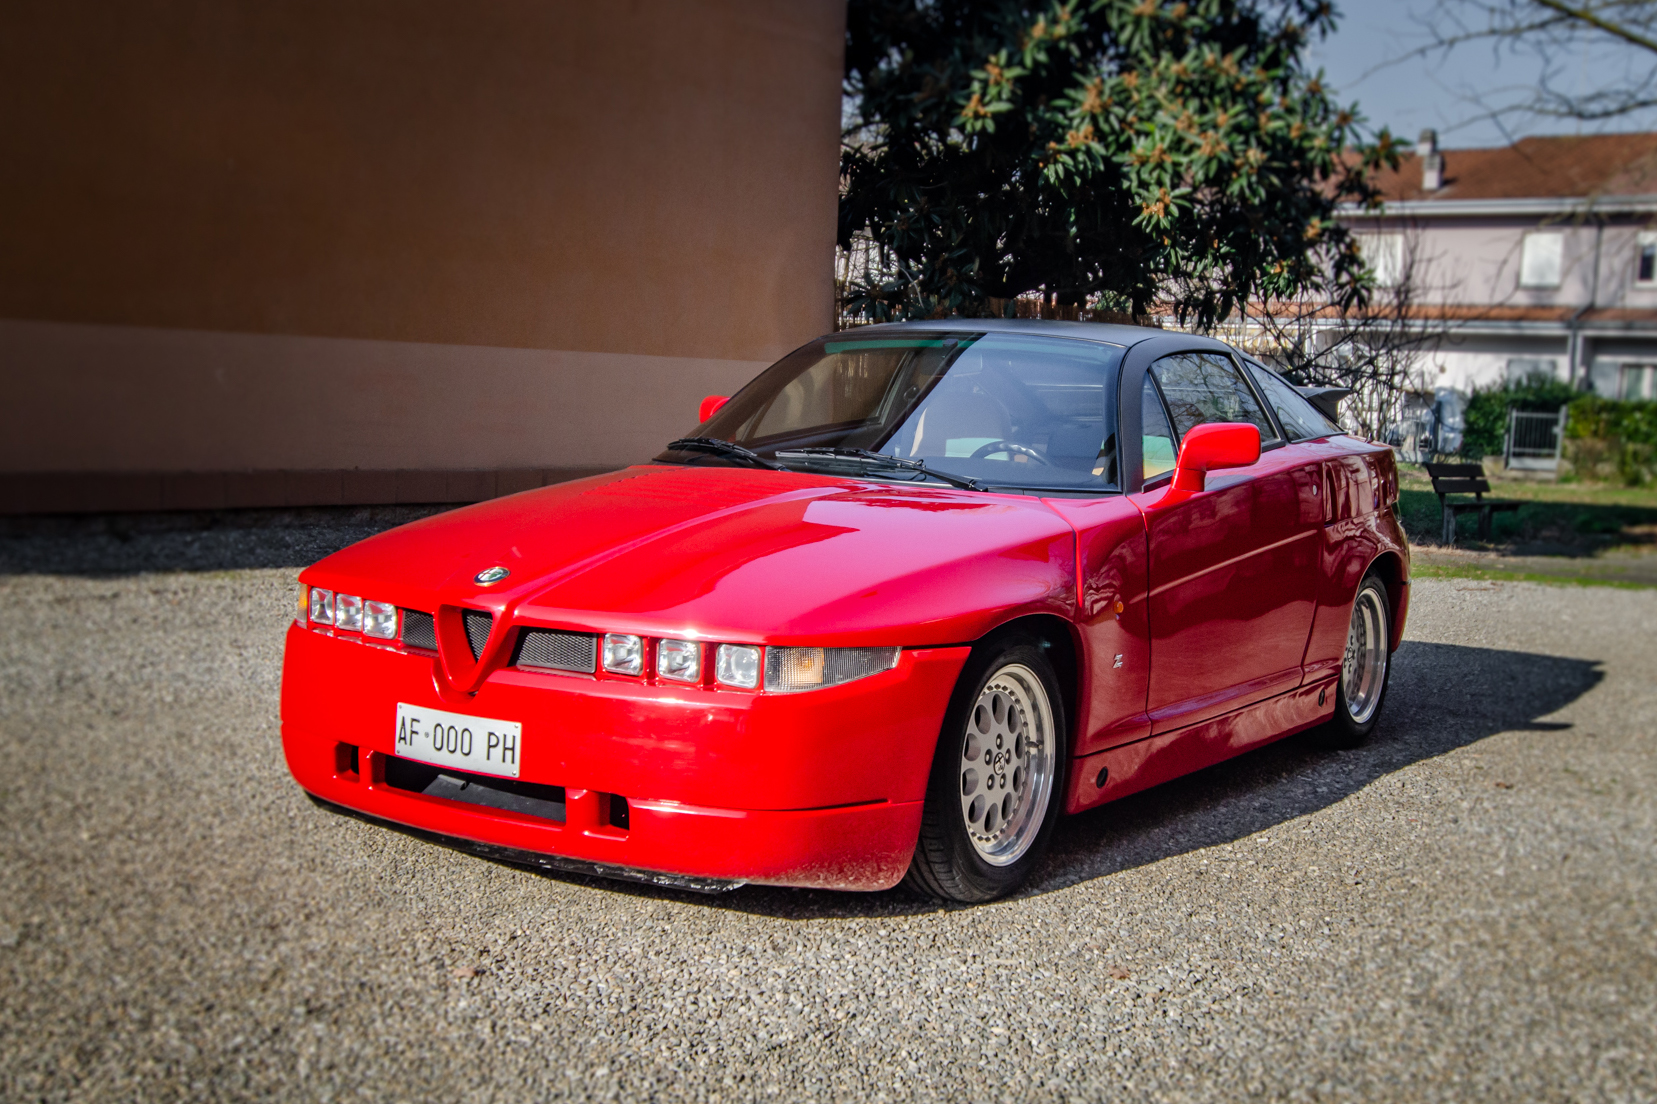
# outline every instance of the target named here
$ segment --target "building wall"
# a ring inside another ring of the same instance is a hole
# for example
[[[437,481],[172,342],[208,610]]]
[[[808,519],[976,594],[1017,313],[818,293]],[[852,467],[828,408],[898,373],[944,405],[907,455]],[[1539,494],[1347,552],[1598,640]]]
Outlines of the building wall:
[[[1598,307],[1645,309],[1657,309],[1657,284],[1642,286],[1636,284],[1639,235],[1653,228],[1649,220],[1627,220],[1605,226],[1599,248],[1600,256],[1598,285],[1592,299]]]
[[[1636,281],[1640,236],[1653,228],[1650,219],[1626,214],[1589,218],[1484,217],[1354,218],[1352,227],[1361,235],[1400,235],[1404,266],[1413,282],[1416,303],[1446,306],[1461,313],[1445,324],[1447,336],[1419,357],[1419,382],[1428,387],[1451,387],[1465,394],[1476,388],[1488,388],[1551,365],[1555,376],[1608,396],[1627,391],[1627,373],[1657,362],[1657,281],[1643,286]],[[1519,286],[1523,237],[1537,231],[1563,234],[1561,278],[1558,288],[1531,288]],[[1364,240],[1379,270],[1386,252],[1373,237]]]
[[[1501,385],[1516,373],[1516,362],[1552,362],[1555,376],[1563,379],[1567,368],[1568,341],[1565,337],[1521,335],[1474,334],[1452,333],[1436,347],[1422,353],[1423,382],[1431,388],[1450,387],[1465,394]]]
[[[9,400],[0,407],[0,509],[119,506],[96,491],[154,479],[226,493],[224,474],[313,473],[282,485],[396,486],[385,473],[425,476],[507,469],[553,477],[641,460],[690,426],[701,394],[724,393],[831,323],[843,0],[643,0],[597,5],[561,0],[365,0],[349,4],[285,0],[16,0],[0,37],[0,121],[13,171],[0,174],[0,371]],[[357,491],[359,501],[397,500],[398,492]]]
[[[1657,308],[1657,285],[1636,286],[1637,235],[1648,226],[1641,220],[1622,217],[1609,220],[1603,229],[1581,220],[1483,217],[1435,217],[1416,219],[1361,220],[1353,228],[1360,234],[1402,234],[1422,302],[1458,305],[1499,305],[1515,307],[1581,307],[1592,303],[1600,307]],[[1536,232],[1563,234],[1561,283],[1557,288],[1526,288],[1519,284],[1522,243],[1526,234]],[[1599,244],[1596,282],[1596,238]]]

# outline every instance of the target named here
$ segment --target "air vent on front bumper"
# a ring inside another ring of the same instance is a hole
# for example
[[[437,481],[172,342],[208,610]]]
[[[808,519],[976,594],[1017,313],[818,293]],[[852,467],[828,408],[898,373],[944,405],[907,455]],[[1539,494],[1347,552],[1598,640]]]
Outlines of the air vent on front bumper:
[[[563,787],[537,784],[437,767],[392,756],[383,756],[384,779],[387,785],[400,790],[561,822],[566,820],[566,795]]]
[[[432,614],[414,610],[402,609],[401,614],[402,627],[401,640],[404,645],[433,651],[437,649],[434,618]]]
[[[512,663],[517,667],[588,673],[594,673],[596,669],[598,637],[594,634],[535,629],[521,632]]]
[[[462,611],[464,628],[470,649],[475,661],[479,658],[486,643],[492,626],[492,614],[485,611],[467,609]]]

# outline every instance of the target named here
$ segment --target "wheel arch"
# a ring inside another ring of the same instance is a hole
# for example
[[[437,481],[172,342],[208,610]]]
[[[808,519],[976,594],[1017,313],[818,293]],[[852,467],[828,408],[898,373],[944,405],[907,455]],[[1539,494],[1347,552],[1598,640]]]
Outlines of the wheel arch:
[[[1394,551],[1388,550],[1382,552],[1371,561],[1364,574],[1373,574],[1380,578],[1387,596],[1391,626],[1389,651],[1396,651],[1401,643],[1407,599],[1406,591],[1408,586],[1402,557]]]
[[[1075,726],[1078,722],[1079,693],[1082,646],[1076,626],[1065,618],[1052,614],[1030,614],[1003,623],[973,643],[975,649],[1007,636],[1022,635],[1033,637],[1042,643],[1059,684],[1068,742],[1064,755],[1072,755],[1076,745]]]

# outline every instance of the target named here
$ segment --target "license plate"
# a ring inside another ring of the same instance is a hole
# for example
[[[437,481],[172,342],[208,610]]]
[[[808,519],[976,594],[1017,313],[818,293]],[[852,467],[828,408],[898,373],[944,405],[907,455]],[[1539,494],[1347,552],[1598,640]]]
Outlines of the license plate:
[[[479,773],[518,778],[521,747],[521,723],[489,719],[398,703],[395,755],[435,765],[448,766]]]

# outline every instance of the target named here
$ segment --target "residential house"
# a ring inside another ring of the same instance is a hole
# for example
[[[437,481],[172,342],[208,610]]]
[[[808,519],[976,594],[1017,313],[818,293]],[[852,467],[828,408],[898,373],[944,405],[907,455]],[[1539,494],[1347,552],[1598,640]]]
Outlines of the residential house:
[[[1657,398],[1657,133],[1528,138],[1501,148],[1440,149],[1433,131],[1426,131],[1412,154],[1378,180],[1386,203],[1376,212],[1349,207],[1342,215],[1369,255],[1383,285],[1411,284],[1410,309],[1423,325],[1443,330],[1422,358],[1423,386],[1462,392],[1542,373],[1604,396]]]

